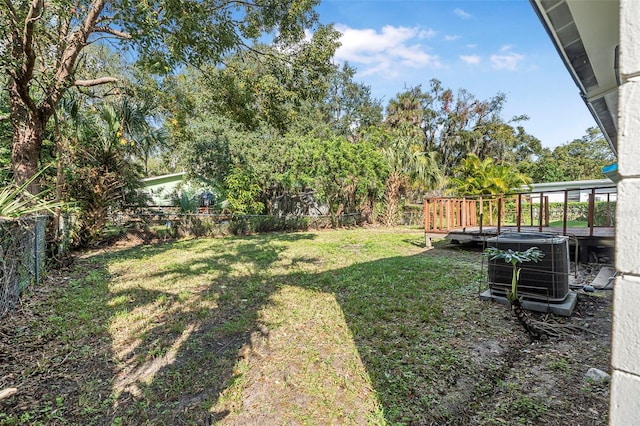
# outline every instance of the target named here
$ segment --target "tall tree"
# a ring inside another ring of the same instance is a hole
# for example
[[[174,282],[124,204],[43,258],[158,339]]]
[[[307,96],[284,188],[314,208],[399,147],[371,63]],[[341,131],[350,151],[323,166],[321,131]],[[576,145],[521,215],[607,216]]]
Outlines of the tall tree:
[[[332,58],[338,45],[338,32],[329,26],[318,29],[307,42],[290,47],[286,50],[276,46],[257,45],[254,50],[239,52],[225,59],[225,67],[220,67],[213,63],[203,68],[198,79],[205,92],[203,96],[199,96],[202,112],[210,114],[212,110],[218,114],[223,115],[243,125],[249,130],[254,130],[265,123],[285,134],[299,115],[301,105],[305,102],[317,103],[325,97],[329,85],[328,81],[335,70]]]
[[[5,42],[0,43],[0,68],[8,77],[8,89],[11,122],[13,129],[12,164],[15,181],[23,183],[36,173],[46,125],[66,91],[71,87],[91,87],[117,81],[114,75],[104,75],[88,80],[76,79],[75,72],[79,56],[88,45],[109,39],[121,47],[135,49],[137,57],[152,71],[165,73],[182,63],[219,63],[231,51],[248,48],[246,40],[255,40],[265,33],[272,33],[275,42],[284,47],[302,41],[306,32],[318,19],[312,8],[317,4],[317,0],[266,0],[244,1],[204,0],[195,2],[183,0],[151,0],[142,2],[127,0],[79,0],[74,5],[64,0],[33,0],[27,1],[1,0],[0,17],[0,34]]]
[[[371,88],[365,84],[354,81],[356,69],[346,63],[331,76],[330,85],[327,96],[323,104],[323,110],[330,128],[338,135],[344,136],[353,141],[357,140],[361,131],[382,122],[382,107],[380,101],[373,98],[371,92]]]
[[[479,100],[462,88],[456,94],[450,89],[444,88],[439,80],[432,79],[428,90],[424,91],[421,86],[406,89],[388,103],[386,121],[392,127],[408,124],[414,127],[414,132],[422,134],[424,152],[436,152],[446,175],[451,175],[456,167],[469,152],[482,158],[491,157],[504,158],[506,153],[515,146],[518,135],[509,123],[525,120],[526,116],[514,117],[506,123],[500,115],[507,98],[501,92],[488,100]]]
[[[364,139],[370,141],[376,145],[388,166],[389,170],[385,183],[384,197],[385,207],[383,222],[389,226],[395,224],[398,218],[400,200],[413,190],[422,193],[426,190],[435,188],[443,182],[444,176],[436,157],[436,152],[423,152],[423,139],[415,134],[415,127],[408,123],[402,123],[397,126],[372,128],[366,134]]]
[[[587,130],[585,135],[566,144],[556,147],[553,151],[553,156],[563,174],[563,180],[604,179],[601,168],[615,161],[615,157],[608,144],[599,129],[592,127]]]
[[[552,150],[548,148],[541,148],[537,154],[530,157],[519,165],[520,170],[530,176],[534,182],[551,182],[596,179],[604,178],[602,171],[603,167],[615,161],[614,155],[599,129],[595,128],[589,128],[584,135],[580,138],[556,147]]]

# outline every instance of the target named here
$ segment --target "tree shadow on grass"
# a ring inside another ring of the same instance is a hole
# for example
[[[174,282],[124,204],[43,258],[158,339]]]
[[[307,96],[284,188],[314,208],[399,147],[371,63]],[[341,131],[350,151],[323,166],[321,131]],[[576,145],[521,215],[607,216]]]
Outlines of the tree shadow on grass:
[[[87,335],[69,335],[67,351],[78,356],[64,359],[65,347],[52,347],[51,378],[26,376],[34,391],[45,391],[27,403],[15,397],[2,402],[16,419],[26,411],[42,421],[84,424],[209,424],[220,421],[238,424],[329,423],[404,423],[419,424],[455,422],[468,408],[475,389],[487,381],[465,382],[464,378],[477,376],[482,369],[472,358],[470,347],[480,333],[492,329],[504,334],[504,326],[497,323],[501,308],[482,306],[473,293],[479,268],[472,257],[435,250],[363,261],[368,245],[341,244],[341,257],[354,257],[342,267],[326,267],[319,252],[287,253],[287,243],[314,238],[313,233],[263,235],[215,240],[192,240],[109,253],[84,260],[78,266],[72,287],[60,293],[74,306],[57,310],[55,314]],[[49,339],[63,339],[61,326]],[[413,237],[399,243],[413,246]]]
[[[170,261],[163,260],[165,267],[150,273],[143,273],[142,287],[114,281],[111,285],[112,308],[116,313],[124,308],[127,314],[122,316],[122,323],[112,321],[112,335],[117,363],[112,384],[119,408],[115,414],[132,421],[172,424],[209,423],[224,416],[210,413],[208,409],[213,405],[221,393],[234,379],[239,353],[250,341],[251,335],[260,329],[257,316],[259,310],[278,285],[264,275],[278,259],[287,242],[312,238],[312,234],[284,234],[225,239],[212,246],[200,240],[187,241],[162,248],[155,247],[118,254],[116,258],[147,260],[152,263],[156,257],[177,255]],[[124,276],[131,279],[132,273],[123,265]],[[148,290],[154,286],[163,290]]]
[[[461,405],[457,402],[442,402],[447,407],[434,408],[457,380],[476,365],[469,361],[458,322],[448,322],[455,307],[447,303],[447,292],[469,285],[475,272],[466,264],[431,253],[385,258],[321,272],[313,272],[319,259],[313,256],[297,255],[284,258],[281,252],[286,248],[278,236],[230,239],[223,253],[212,253],[210,248],[196,242],[186,245],[194,256],[190,260],[171,263],[163,270],[147,275],[148,280],[160,279],[180,283],[212,274],[207,283],[192,288],[187,296],[175,291],[155,292],[130,288],[112,291],[113,299],[132,301],[137,307],[153,305],[158,310],[141,315],[154,320],[137,343],[121,341],[113,331],[114,347],[135,348],[126,353],[115,353],[119,363],[113,383],[117,396],[118,415],[130,421],[172,424],[205,424],[223,420],[233,423],[282,423],[304,419],[304,413],[314,412],[313,404],[326,405],[325,412],[315,411],[312,418],[316,421],[359,423],[379,420],[416,422],[455,417]],[[345,323],[348,342],[326,346],[341,331],[320,318],[333,302],[341,314],[331,320]],[[298,312],[293,316],[269,317],[269,306],[290,303],[295,293],[295,303],[325,305],[318,311],[293,304],[289,308]],[[343,384],[312,382],[355,372],[352,362],[360,363],[365,379]],[[317,374],[303,369],[332,369],[341,374]],[[372,386],[371,390],[353,389],[353,383],[363,387]],[[354,345],[356,355],[345,350],[348,345]],[[359,255],[350,252],[348,243],[344,256]],[[278,385],[278,378],[291,387]],[[318,358],[307,366],[309,357]],[[343,400],[334,392],[344,392]]]

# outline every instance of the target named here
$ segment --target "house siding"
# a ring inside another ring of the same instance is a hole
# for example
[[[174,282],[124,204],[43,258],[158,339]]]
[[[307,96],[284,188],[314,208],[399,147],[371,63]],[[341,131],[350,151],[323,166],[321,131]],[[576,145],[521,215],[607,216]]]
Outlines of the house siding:
[[[640,424],[640,249],[640,166],[640,2],[636,0],[620,0],[620,74],[622,83],[619,89],[618,106],[618,168],[620,179],[618,186],[618,208],[616,214],[616,220],[619,231],[616,235],[616,268],[619,273],[615,283],[612,337],[612,354],[611,361],[612,373],[610,411],[610,425],[627,425]]]

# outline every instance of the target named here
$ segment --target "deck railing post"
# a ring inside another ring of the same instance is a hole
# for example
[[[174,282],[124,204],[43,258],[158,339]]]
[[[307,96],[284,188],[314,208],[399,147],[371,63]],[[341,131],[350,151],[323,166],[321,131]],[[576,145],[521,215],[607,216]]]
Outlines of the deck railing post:
[[[430,199],[425,199],[424,204],[424,221],[425,233],[427,233],[430,229]]]
[[[492,226],[493,226],[493,199],[491,198],[488,199],[489,207],[489,225]]]
[[[550,223],[550,215],[549,200],[549,196],[545,196],[545,218],[544,222],[546,227],[549,227]]]
[[[446,199],[445,202],[446,203],[445,208],[445,216],[446,230],[449,230],[450,228],[450,199]]]
[[[539,216],[538,220],[539,224],[538,229],[539,232],[542,232],[543,222],[544,196],[543,192],[540,192],[539,197],[540,195],[539,212]]]
[[[451,200],[451,204],[452,208],[451,207],[452,212],[451,219],[451,229],[455,229],[456,228],[457,216],[457,204],[458,204],[457,200]]]
[[[457,208],[458,206],[458,202],[456,199],[452,200],[451,201],[452,208],[451,223],[451,228],[454,229],[457,227],[457,222],[458,212]]]
[[[479,208],[479,233],[482,234],[483,226],[483,198],[484,197],[480,196],[479,201],[480,205]]]
[[[498,212],[497,223],[497,233],[500,234],[501,227],[502,209],[503,204],[502,201],[502,196],[499,196],[497,200],[497,208]]]
[[[568,190],[564,189],[564,195],[563,216],[563,235],[567,235],[567,228],[568,208]]]
[[[589,237],[593,236],[594,225],[595,215],[595,188],[592,188],[589,200],[589,217],[588,221],[590,229],[590,232]]]
[[[463,197],[462,202],[461,223],[462,221],[461,225],[463,228],[463,229],[467,227],[467,218],[468,214],[467,209],[467,205],[466,198]]]
[[[473,200],[470,204],[470,211],[472,219],[471,221],[471,225],[476,226],[478,222],[477,221],[477,200]]]
[[[522,201],[522,195],[520,192],[518,195],[516,209],[517,233],[521,231],[521,227]]]

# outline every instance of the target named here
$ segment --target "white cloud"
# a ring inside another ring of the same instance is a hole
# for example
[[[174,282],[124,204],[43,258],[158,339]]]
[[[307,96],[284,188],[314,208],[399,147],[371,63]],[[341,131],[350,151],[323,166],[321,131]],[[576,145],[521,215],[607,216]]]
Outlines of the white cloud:
[[[461,36],[457,35],[445,35],[443,38],[443,40],[449,42],[449,41],[453,41],[457,40],[461,38]]]
[[[467,44],[466,47],[470,49],[475,49],[477,48],[477,44]]]
[[[481,59],[480,56],[476,55],[460,55],[459,58],[464,62],[468,64],[475,65],[479,64]]]
[[[338,61],[348,61],[357,67],[361,75],[381,74],[387,77],[394,77],[401,74],[404,68],[408,67],[415,68],[422,68],[427,67],[438,68],[443,67],[437,55],[430,54],[425,46],[418,41],[435,36],[436,32],[432,30],[415,27],[395,27],[388,25],[377,31],[373,29],[356,29],[341,25],[336,25],[336,29],[342,33],[341,45],[336,52],[335,57]]]
[[[472,17],[472,15],[463,10],[459,8],[457,8],[452,12],[456,15],[464,19],[467,19]]]
[[[519,64],[524,58],[524,56],[518,53],[512,51],[514,45],[504,45],[499,48],[499,53],[491,55],[490,59],[493,69],[497,70],[516,71],[518,68]]]
[[[421,30],[418,35],[419,38],[422,39],[432,39],[438,33],[434,30],[429,28],[427,29]]]
[[[524,56],[520,54],[511,52],[507,52],[506,54],[500,55],[497,54],[491,55],[490,59],[492,64],[492,67],[497,70],[516,71],[520,62],[524,59]]]

